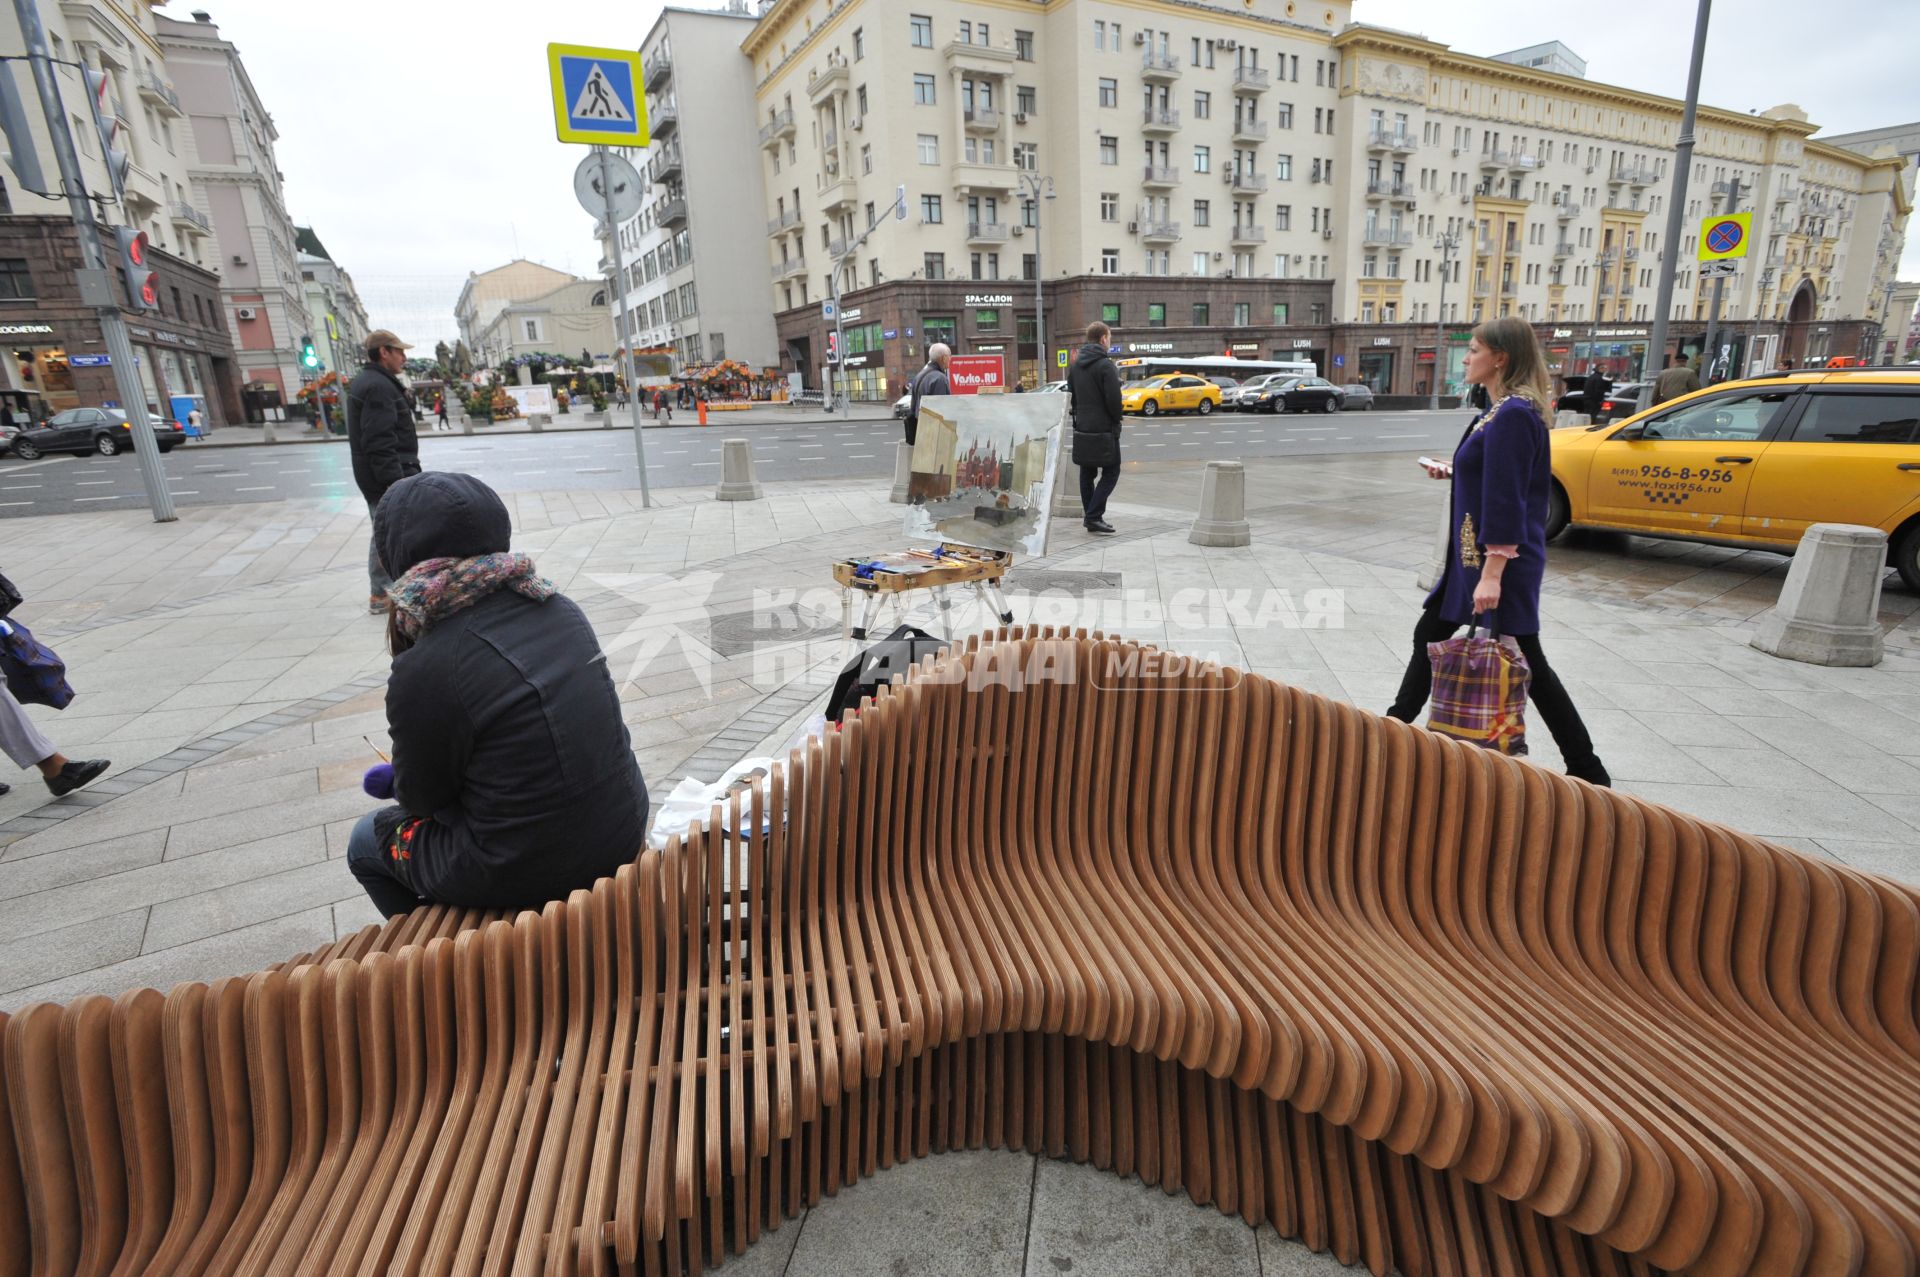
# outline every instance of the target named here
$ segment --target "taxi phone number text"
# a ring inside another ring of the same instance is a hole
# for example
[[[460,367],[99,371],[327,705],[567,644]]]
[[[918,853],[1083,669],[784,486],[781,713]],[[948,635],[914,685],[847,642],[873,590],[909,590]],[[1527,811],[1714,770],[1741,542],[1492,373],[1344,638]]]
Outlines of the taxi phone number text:
[[[1734,476],[1731,470],[1683,467],[1678,469],[1666,466],[1643,465],[1639,470],[1640,476],[1658,479],[1694,480],[1705,483],[1723,483],[1732,481]]]

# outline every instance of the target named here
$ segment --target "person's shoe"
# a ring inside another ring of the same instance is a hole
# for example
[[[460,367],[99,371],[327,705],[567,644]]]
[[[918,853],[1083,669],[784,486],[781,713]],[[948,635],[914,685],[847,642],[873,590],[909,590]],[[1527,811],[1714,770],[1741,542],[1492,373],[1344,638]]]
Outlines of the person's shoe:
[[[68,761],[56,775],[45,780],[46,786],[55,797],[60,797],[83,787],[98,777],[110,767],[110,761],[105,759]]]
[[[1115,529],[1112,525],[1103,519],[1088,519],[1083,522],[1086,530],[1093,533],[1105,535],[1114,533]]]
[[[0,798],[10,793],[11,785],[0,781]]]
[[[368,603],[368,614],[385,614],[389,609],[389,599],[387,595],[380,594],[378,595],[370,595]]]
[[[1567,775],[1602,788],[1611,788],[1611,777],[1596,755],[1583,763],[1568,766]]]

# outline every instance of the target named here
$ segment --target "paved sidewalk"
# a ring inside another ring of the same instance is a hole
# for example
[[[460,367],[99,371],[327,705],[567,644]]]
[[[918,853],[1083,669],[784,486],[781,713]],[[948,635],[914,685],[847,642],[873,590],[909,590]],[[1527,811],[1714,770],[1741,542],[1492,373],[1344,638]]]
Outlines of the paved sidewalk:
[[[340,861],[350,824],[371,806],[358,781],[385,740],[383,622],[364,613],[367,514],[356,500],[183,508],[179,522],[158,526],[136,511],[12,520],[2,565],[30,597],[19,617],[61,650],[81,695],[64,714],[31,711],[68,754],[111,756],[115,769],[89,790],[54,802],[29,773],[0,802],[0,1007],[253,970],[376,920]],[[1774,660],[1745,644],[1786,575],[1778,556],[1586,534],[1553,547],[1544,640],[1622,790],[1858,867],[1920,882],[1920,599],[1889,577],[1881,612],[1890,654],[1875,670],[1831,670]],[[716,503],[707,488],[658,491],[653,512],[620,490],[508,495],[519,548],[587,611],[610,655],[635,748],[657,802],[686,773],[711,779],[736,759],[779,747],[815,708],[843,658],[830,561],[900,544],[900,510],[879,483],[778,483],[763,502]],[[1104,540],[1056,523],[1051,554],[1014,570],[1010,590],[1019,619],[1094,626],[1216,658],[1375,710],[1389,702],[1404,663],[1443,491],[1399,456],[1330,456],[1249,463],[1250,548],[1202,549],[1186,542],[1203,466],[1130,466],[1109,516],[1121,532]],[[945,1271],[988,1272],[1321,1272],[1299,1247],[1102,1173],[1010,1154],[969,1154],[891,1172],[779,1231],[740,1263],[745,1272]],[[1533,762],[1559,767],[1551,739],[1537,732]],[[1337,628],[1287,623],[1331,605]]]
[[[709,429],[730,426],[795,426],[894,420],[890,404],[855,403],[845,417],[816,406],[766,404],[744,409],[710,410]],[[274,439],[266,439],[264,427],[256,425],[226,425],[185,446],[194,450],[213,447],[264,446],[346,442],[345,436],[322,430],[303,420],[274,423]],[[537,433],[526,418],[474,424],[474,436],[513,434],[580,432],[631,428],[631,409],[612,409],[609,416],[588,411],[557,414]],[[649,410],[642,413],[644,428],[698,425],[697,411],[675,407],[672,418],[655,418]],[[417,424],[421,435],[435,434],[436,420],[430,416]],[[455,411],[449,418],[454,434],[464,431],[464,415]]]

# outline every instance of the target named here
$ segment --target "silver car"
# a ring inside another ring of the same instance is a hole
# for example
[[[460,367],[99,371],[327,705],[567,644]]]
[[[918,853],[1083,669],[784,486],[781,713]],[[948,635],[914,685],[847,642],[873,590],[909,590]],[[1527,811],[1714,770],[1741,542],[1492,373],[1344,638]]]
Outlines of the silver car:
[[[1271,383],[1286,379],[1292,374],[1270,373],[1250,378],[1222,392],[1222,409],[1228,411],[1240,411],[1257,410],[1261,390]]]

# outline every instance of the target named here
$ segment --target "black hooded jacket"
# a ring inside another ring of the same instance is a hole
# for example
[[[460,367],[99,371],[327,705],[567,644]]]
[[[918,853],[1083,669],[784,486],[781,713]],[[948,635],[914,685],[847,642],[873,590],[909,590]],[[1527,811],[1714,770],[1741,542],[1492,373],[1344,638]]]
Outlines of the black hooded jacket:
[[[636,859],[648,833],[649,797],[632,750],[606,657],[582,610],[561,594],[539,602],[504,588],[438,621],[393,662],[386,695],[399,807],[381,812],[375,829],[384,837],[409,817],[424,818],[408,845],[407,872],[416,891],[431,900],[473,907],[537,908]],[[374,512],[374,539],[395,577],[430,557],[468,557],[507,551],[511,532],[508,512],[498,496],[480,480],[459,473],[429,472],[395,483]]]
[[[390,373],[371,362],[356,375],[347,389],[346,404],[348,438],[355,483],[370,506],[377,504],[390,486],[422,469],[413,413],[404,386]]]
[[[1111,466],[1120,464],[1119,438],[1122,427],[1121,381],[1118,370],[1105,347],[1089,341],[1081,346],[1068,377],[1068,390],[1071,397],[1073,434],[1071,458],[1078,465]]]

